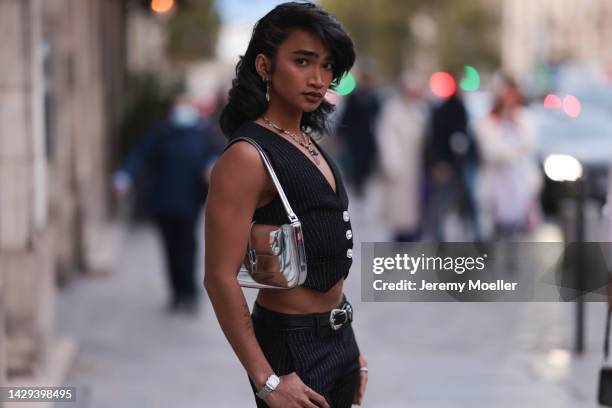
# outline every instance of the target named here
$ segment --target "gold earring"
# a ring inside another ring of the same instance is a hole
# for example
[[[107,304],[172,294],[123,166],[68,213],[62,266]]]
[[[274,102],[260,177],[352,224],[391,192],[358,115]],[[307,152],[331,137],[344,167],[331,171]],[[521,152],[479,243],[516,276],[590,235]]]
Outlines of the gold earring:
[[[270,82],[271,82],[269,78],[267,78],[266,81],[266,101],[269,102],[270,100]]]

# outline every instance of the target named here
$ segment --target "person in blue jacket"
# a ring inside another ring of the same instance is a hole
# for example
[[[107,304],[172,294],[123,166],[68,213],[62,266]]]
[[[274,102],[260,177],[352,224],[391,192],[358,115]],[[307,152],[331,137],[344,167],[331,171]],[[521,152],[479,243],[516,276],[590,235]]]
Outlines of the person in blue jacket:
[[[216,141],[213,125],[205,118],[200,116],[196,108],[187,100],[183,98],[177,100],[167,120],[150,128],[141,144],[129,153],[113,180],[114,188],[120,193],[124,193],[130,189],[134,178],[146,167],[150,176],[150,187],[148,201],[153,218],[161,233],[166,255],[168,275],[171,292],[171,296],[168,308],[173,311],[197,312],[199,293],[195,277],[196,238],[195,229],[198,216],[206,197],[208,173],[214,161],[222,150],[223,145]]]

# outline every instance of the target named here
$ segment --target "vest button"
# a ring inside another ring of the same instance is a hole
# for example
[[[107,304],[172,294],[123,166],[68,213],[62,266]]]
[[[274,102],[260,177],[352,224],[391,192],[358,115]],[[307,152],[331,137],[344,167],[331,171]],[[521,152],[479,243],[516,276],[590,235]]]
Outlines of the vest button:
[[[352,232],[350,229],[346,231],[346,237],[349,241],[351,239],[353,235],[352,236]]]
[[[343,220],[346,222],[348,222],[350,219],[348,211],[344,211],[343,214]]]
[[[346,254],[347,258],[352,259],[353,253],[352,249],[348,248],[350,249],[347,249],[347,253]]]

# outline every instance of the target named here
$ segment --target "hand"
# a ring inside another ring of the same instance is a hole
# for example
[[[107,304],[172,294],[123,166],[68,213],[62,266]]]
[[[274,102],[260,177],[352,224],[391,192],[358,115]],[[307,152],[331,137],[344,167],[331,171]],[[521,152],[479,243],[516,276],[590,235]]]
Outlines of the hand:
[[[353,399],[353,404],[357,405],[361,405],[363,401],[364,393],[365,395],[366,386],[368,379],[368,371],[360,371],[360,379],[359,384],[355,392]],[[358,359],[360,368],[367,368],[367,362],[364,356],[360,354]]]
[[[296,373],[291,373],[280,377],[280,383],[275,390],[271,392],[265,401],[270,408],[303,408],[301,407],[314,408],[318,407],[325,408],[330,408],[325,398],[304,384]]]
[[[124,198],[131,189],[132,185],[132,179],[129,173],[125,171],[120,170],[120,171],[115,172],[112,179],[112,183],[113,189],[118,200]]]

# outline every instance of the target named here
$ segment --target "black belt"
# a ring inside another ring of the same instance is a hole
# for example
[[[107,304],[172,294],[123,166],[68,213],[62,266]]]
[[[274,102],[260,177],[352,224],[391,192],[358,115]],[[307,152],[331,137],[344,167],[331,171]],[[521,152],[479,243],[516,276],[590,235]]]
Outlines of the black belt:
[[[342,303],[336,308],[328,312],[321,313],[301,314],[287,314],[281,313],[264,308],[256,303],[253,308],[252,314],[253,318],[259,320],[267,326],[278,328],[310,328],[329,327],[334,331],[353,321],[353,309],[349,302],[344,299]]]

